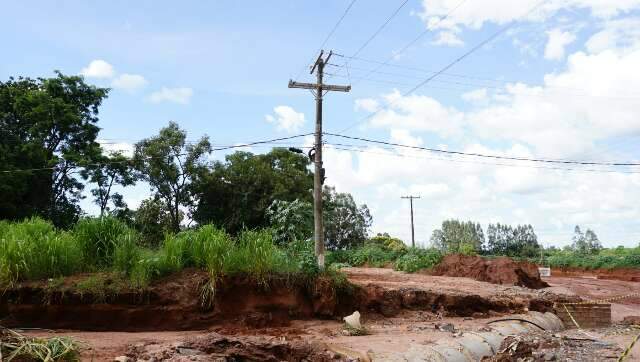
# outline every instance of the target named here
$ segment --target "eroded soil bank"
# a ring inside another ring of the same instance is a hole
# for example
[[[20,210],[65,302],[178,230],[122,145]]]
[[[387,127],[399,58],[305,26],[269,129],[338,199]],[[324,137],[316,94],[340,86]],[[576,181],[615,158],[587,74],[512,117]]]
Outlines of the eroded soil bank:
[[[552,268],[552,277],[592,277],[598,279],[627,281],[636,282],[640,282],[640,269],[636,268],[599,269],[592,269],[588,270],[583,268],[563,267],[558,268]]]
[[[453,278],[406,274],[386,269],[346,268],[345,271],[352,285],[337,287],[330,278],[320,278],[307,283],[281,278],[274,278],[262,283],[243,277],[226,278],[217,282],[215,296],[211,304],[202,296],[209,279],[208,273],[196,270],[186,270],[156,282],[142,292],[124,289],[111,293],[82,292],[69,286],[74,280],[66,280],[52,289],[50,282],[27,283],[6,291],[0,298],[0,318],[5,326],[106,331],[139,331],[205,329],[215,325],[231,323],[257,328],[289,325],[291,320],[320,319],[340,319],[358,309],[364,315],[378,314],[386,317],[395,316],[403,310],[418,310],[449,316],[486,316],[497,314],[521,312],[527,310],[549,311],[554,301],[572,298],[518,287],[493,285],[463,278]],[[76,276],[77,279],[91,276]]]

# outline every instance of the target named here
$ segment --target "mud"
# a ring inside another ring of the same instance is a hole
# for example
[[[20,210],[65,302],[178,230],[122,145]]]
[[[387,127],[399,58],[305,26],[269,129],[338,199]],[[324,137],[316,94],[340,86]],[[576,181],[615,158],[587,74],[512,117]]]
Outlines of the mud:
[[[444,257],[442,261],[430,271],[428,273],[432,275],[458,277],[465,277],[496,284],[515,285],[535,289],[548,288],[548,284],[541,279],[536,265],[532,263],[524,261],[517,262],[510,258],[504,257],[500,257],[493,259],[488,259],[477,256],[468,256],[460,254],[451,254]]]
[[[298,338],[289,340],[268,336],[226,336],[213,332],[190,338],[180,343],[169,345],[156,345],[152,343],[142,343],[129,347],[125,355],[133,360],[154,361],[209,361],[213,360],[234,361],[264,361],[268,362],[289,361],[347,361],[329,350],[321,343],[308,342]]]

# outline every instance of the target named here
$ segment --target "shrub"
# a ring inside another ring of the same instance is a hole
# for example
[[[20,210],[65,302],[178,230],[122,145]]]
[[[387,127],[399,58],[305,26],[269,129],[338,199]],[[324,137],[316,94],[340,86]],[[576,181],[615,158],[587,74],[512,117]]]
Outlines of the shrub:
[[[394,264],[394,269],[406,272],[413,273],[419,270],[431,268],[440,262],[442,258],[441,252],[435,249],[430,249],[410,248],[407,253],[399,257]]]
[[[360,248],[353,250],[350,256],[348,264],[355,266],[367,265],[371,267],[382,267],[396,259],[401,254],[387,249],[380,245],[367,243]]]
[[[98,218],[85,218],[80,220],[73,229],[73,233],[76,239],[81,246],[86,260],[92,266],[98,268],[110,266],[113,261],[114,251],[119,242],[120,238],[126,237],[131,231],[125,223],[113,217],[100,217]]]
[[[1,229],[0,242],[0,283],[7,284],[26,279],[38,279],[64,276],[80,271],[83,265],[83,255],[82,250],[73,237],[69,233],[56,231],[52,224],[38,218],[33,218],[18,223],[4,224]]]

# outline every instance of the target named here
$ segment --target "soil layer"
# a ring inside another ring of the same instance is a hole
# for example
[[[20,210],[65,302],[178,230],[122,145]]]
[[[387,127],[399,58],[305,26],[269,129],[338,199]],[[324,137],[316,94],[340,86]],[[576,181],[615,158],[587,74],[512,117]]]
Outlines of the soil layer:
[[[461,277],[466,277],[495,284],[515,285],[535,289],[540,289],[550,286],[541,279],[536,265],[526,261],[516,261],[507,257],[500,257],[492,259],[483,258],[479,256],[468,256],[460,254],[451,254],[444,257],[442,261],[429,272],[431,275]]]

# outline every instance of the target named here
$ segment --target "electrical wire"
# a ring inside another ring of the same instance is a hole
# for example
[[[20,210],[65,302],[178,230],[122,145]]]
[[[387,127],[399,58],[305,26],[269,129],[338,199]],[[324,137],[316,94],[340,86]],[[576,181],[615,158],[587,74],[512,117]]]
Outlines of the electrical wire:
[[[336,23],[335,24],[324,40],[321,44],[316,53],[320,52],[329,40],[333,35],[348,13],[354,4],[357,0],[352,0]],[[300,71],[296,77],[296,79],[299,78],[306,68],[306,64]],[[314,59],[315,55],[310,59],[309,63],[312,63]]]
[[[394,52],[393,55],[373,69],[368,73],[364,76],[365,79],[372,73],[383,67],[393,60],[398,56],[403,53],[412,46],[416,43],[425,35],[432,30],[428,28],[422,32],[415,38],[408,43],[397,52]],[[443,17],[439,18],[434,26],[439,24],[446,19],[461,6],[468,0],[463,0],[454,7]],[[352,85],[354,85],[362,81],[361,80]],[[353,55],[357,57],[357,54]]]
[[[212,148],[212,152],[225,150],[238,148],[242,148],[257,145],[303,137],[313,135],[313,133],[307,133],[292,136],[276,138],[268,140],[263,140],[246,143],[215,148]],[[0,170],[0,173],[31,172],[49,170],[55,170],[59,168],[59,166],[54,166],[48,167],[26,169]],[[84,167],[99,166],[132,162],[132,158],[127,160],[92,163],[79,164],[78,166]],[[185,156],[188,154],[182,153],[174,155],[177,156]],[[66,162],[67,160],[61,158],[58,162]],[[146,157],[146,159],[152,159],[156,157]]]
[[[402,96],[407,96],[420,88],[455,65],[481,48],[511,28],[516,23],[514,21],[497,31],[487,38],[477,44],[432,75],[416,85],[411,89],[403,94]],[[387,105],[371,113],[362,119],[350,125],[338,133],[343,133],[352,128],[358,124],[371,118],[383,110],[387,109],[394,104],[398,100],[395,100]],[[544,4],[548,0],[542,0],[535,5],[522,15],[519,18],[526,16],[534,11]]]
[[[562,171],[577,172],[600,173],[610,173],[633,174],[640,174],[640,170],[636,172],[632,171],[616,170],[594,169],[568,168],[537,166],[518,164],[511,164],[475,161],[451,158],[446,158],[415,156],[398,153],[382,152],[378,152],[366,150],[340,147],[333,143],[327,143],[332,149],[369,154],[374,154],[384,156],[417,159],[422,159],[461,163],[477,165],[476,164],[505,167],[512,167],[536,169]]]
[[[325,132],[324,135],[337,137],[371,143],[413,149],[422,150],[436,153],[456,155],[495,159],[544,163],[563,164],[588,165],[597,166],[640,166],[640,162],[609,162],[587,161],[574,160],[554,159],[548,159],[534,158],[493,155],[478,153],[473,153],[458,151],[454,151],[432,148],[408,145],[365,138],[362,137],[348,136],[340,134]]]

